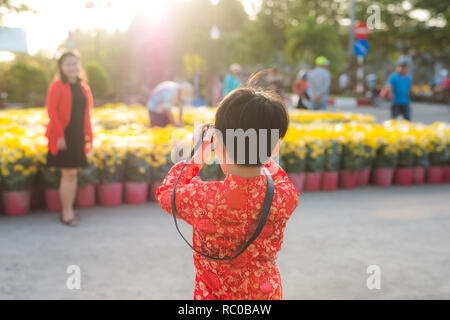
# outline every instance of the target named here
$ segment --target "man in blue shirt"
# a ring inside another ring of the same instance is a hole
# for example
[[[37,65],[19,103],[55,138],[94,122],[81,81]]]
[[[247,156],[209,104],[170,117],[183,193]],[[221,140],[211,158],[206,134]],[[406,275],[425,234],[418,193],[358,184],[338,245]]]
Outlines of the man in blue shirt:
[[[406,74],[407,68],[407,61],[400,61],[398,65],[395,73],[391,74],[388,80],[388,97],[392,100],[391,111],[392,119],[396,119],[400,113],[405,120],[411,121],[411,115],[410,100],[409,96],[411,88],[412,82],[411,77]]]

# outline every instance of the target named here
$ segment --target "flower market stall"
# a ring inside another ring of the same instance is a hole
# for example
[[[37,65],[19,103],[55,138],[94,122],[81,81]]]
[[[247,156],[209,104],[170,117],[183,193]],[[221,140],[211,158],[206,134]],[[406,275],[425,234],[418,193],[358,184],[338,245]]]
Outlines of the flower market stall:
[[[290,110],[291,125],[282,143],[278,160],[297,189],[301,191],[332,191],[339,188],[350,189],[372,184],[379,186],[450,183],[450,127],[448,123],[437,122],[431,125],[401,121],[388,121],[379,125],[373,116],[358,113],[297,110]],[[139,204],[154,199],[156,190],[173,164],[171,159],[174,147],[190,137],[196,123],[213,122],[215,109],[206,107],[186,108],[183,113],[184,127],[149,128],[148,112],[144,106],[117,104],[112,104],[94,109],[92,120],[94,135],[93,151],[88,154],[88,166],[78,171],[77,207],[90,207],[95,205],[114,206],[122,203]],[[45,207],[50,211],[57,212],[61,210],[58,193],[60,174],[57,169],[46,166],[47,141],[44,134],[48,118],[45,108],[34,108],[23,110],[10,110],[0,111],[0,172],[1,212],[10,215],[25,215],[31,210]],[[212,156],[201,170],[200,177],[205,180],[223,179],[223,174],[216,159]]]

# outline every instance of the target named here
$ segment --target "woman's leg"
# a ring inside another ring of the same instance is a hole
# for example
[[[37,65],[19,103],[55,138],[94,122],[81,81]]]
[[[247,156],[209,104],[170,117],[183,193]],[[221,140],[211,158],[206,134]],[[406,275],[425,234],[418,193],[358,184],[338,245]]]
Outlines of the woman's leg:
[[[68,221],[74,218],[74,213],[73,206],[76,194],[77,186],[77,169],[61,169],[61,179],[59,191],[62,207],[62,216],[64,221]]]

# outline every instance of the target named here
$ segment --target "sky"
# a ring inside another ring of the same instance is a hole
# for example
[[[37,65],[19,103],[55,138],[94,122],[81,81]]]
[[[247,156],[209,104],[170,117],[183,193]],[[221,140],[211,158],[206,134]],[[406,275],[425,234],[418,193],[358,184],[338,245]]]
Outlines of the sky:
[[[138,11],[142,11],[147,14],[148,18],[156,21],[161,14],[171,2],[189,0],[95,0],[91,1],[85,0],[21,0],[38,12],[7,13],[3,19],[3,24],[8,27],[25,28],[29,53],[34,54],[42,50],[52,56],[61,42],[67,39],[68,31],[77,29],[90,30],[98,28],[105,29],[109,31],[126,30]],[[250,16],[254,15],[254,9],[260,0],[241,0],[246,11]],[[94,6],[90,9],[86,8],[86,4]],[[221,0],[211,0],[213,4]]]

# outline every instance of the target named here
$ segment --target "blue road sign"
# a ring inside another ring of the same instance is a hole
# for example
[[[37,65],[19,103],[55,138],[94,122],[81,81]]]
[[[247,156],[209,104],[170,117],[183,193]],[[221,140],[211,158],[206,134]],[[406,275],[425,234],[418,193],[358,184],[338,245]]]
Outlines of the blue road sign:
[[[367,41],[368,40],[355,40],[353,47],[355,55],[360,56],[366,56],[369,50],[369,45]]]

